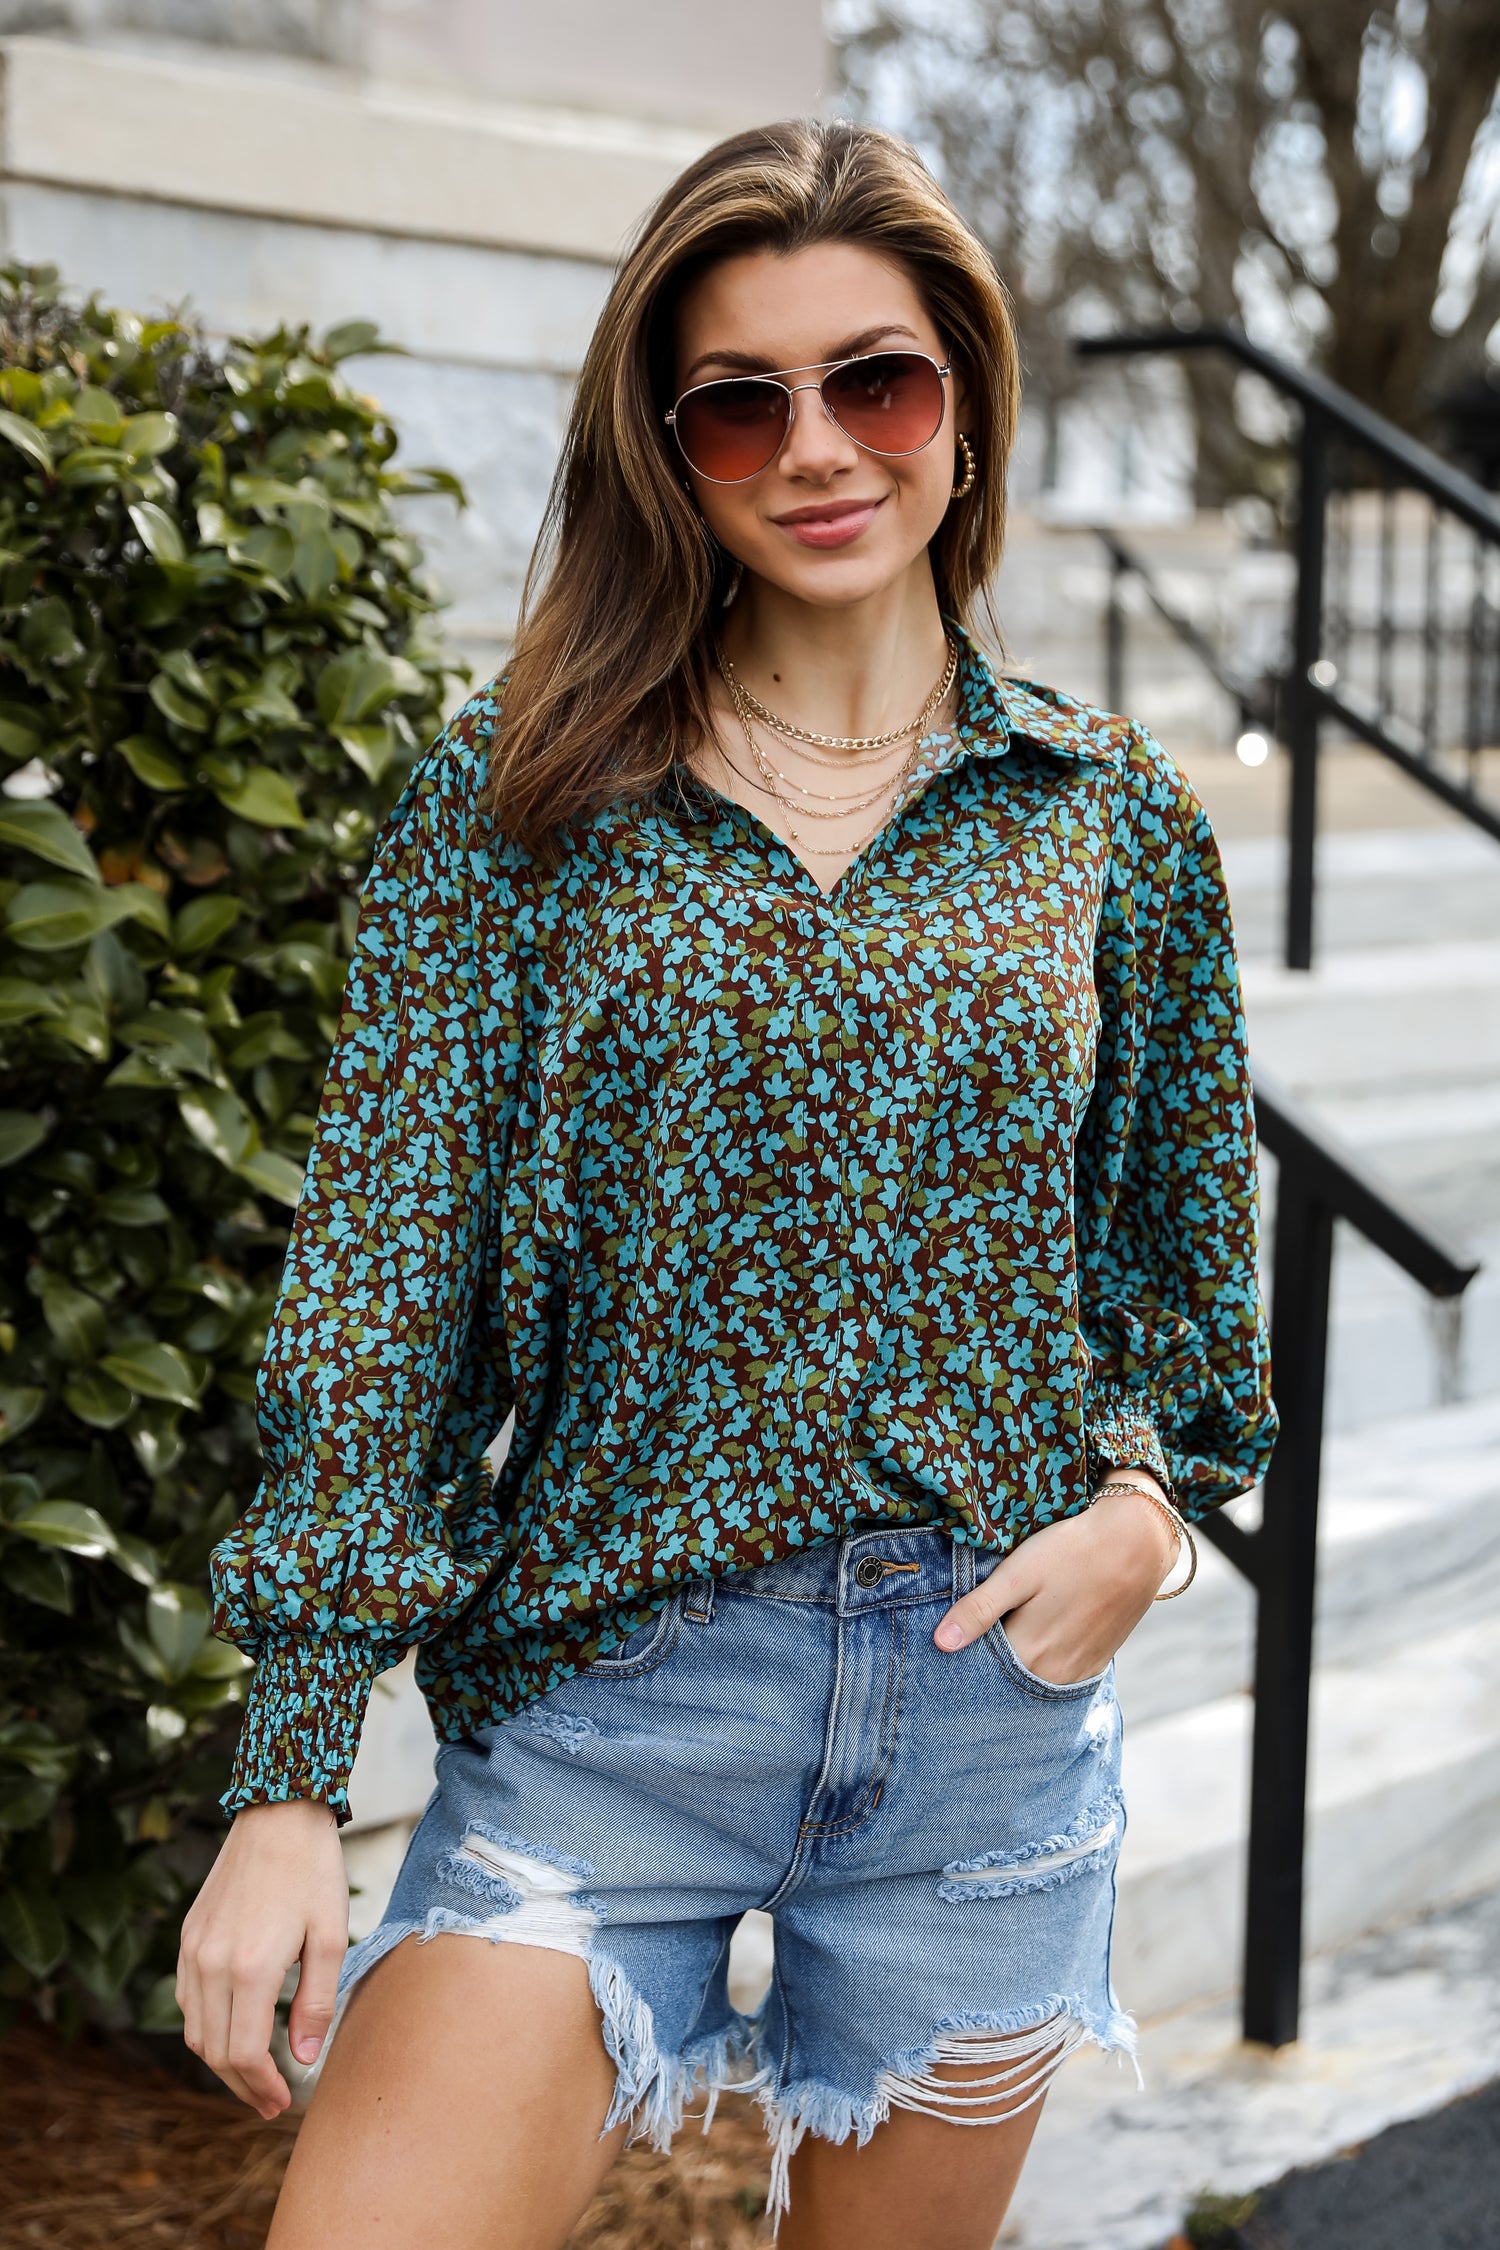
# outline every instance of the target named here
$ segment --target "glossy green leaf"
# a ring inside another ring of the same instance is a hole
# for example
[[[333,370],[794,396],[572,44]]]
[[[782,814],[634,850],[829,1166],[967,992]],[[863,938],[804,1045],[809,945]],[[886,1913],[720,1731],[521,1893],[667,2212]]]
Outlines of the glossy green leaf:
[[[66,602],[56,595],[49,595],[33,601],[23,613],[18,638],[26,653],[36,661],[60,665],[71,663],[83,655],[84,649],[74,630],[72,614]]]
[[[322,340],[322,350],[327,357],[336,362],[348,357],[371,352],[378,348],[380,342],[378,324],[367,320],[352,320],[329,329]]]
[[[135,1402],[134,1393],[97,1367],[79,1369],[70,1374],[64,1385],[64,1400],[70,1411],[92,1427],[107,1429],[115,1428],[127,1418]]]
[[[145,1474],[154,1480],[170,1475],[181,1460],[186,1444],[179,1427],[179,1410],[154,1403],[140,1409],[130,1422],[128,1433],[131,1447]]]
[[[205,704],[192,697],[168,673],[161,672],[151,681],[148,691],[151,701],[164,716],[187,731],[205,732],[211,723],[211,712]]]
[[[14,1473],[0,1474],[0,1526],[9,1521],[12,1516],[25,1510],[41,1500],[43,1494],[35,1479],[29,1475]]]
[[[219,801],[239,817],[261,826],[273,828],[295,828],[303,825],[304,819],[293,785],[281,774],[262,768],[254,771],[236,788],[216,788]]]
[[[15,977],[0,977],[0,1029],[58,1013],[60,1003],[54,992],[30,979]]]
[[[241,1679],[253,1669],[252,1660],[237,1647],[227,1641],[210,1636],[206,1639],[190,1666],[190,1676],[195,1679],[226,1681]]]
[[[238,1173],[262,1193],[289,1208],[295,1208],[300,1198],[304,1181],[305,1168],[279,1152],[262,1147],[235,1167]]]
[[[195,1076],[210,1077],[216,1072],[214,1050],[206,1024],[195,1011],[155,1005],[118,1026],[118,1036],[127,1047],[148,1049],[176,1069]],[[117,1072],[114,1083],[130,1082]]]
[[[106,442],[123,433],[125,425],[125,410],[117,397],[103,387],[83,386],[71,401],[73,419],[88,430],[97,442]]]
[[[31,1427],[45,1406],[47,1393],[41,1386],[0,1384],[0,1445],[20,1436]]]
[[[129,416],[120,441],[122,448],[132,461],[156,458],[170,450],[179,440],[179,426],[176,416],[169,412],[149,411]]]
[[[218,942],[234,925],[243,911],[241,901],[229,895],[217,894],[192,901],[175,917],[172,928],[172,941],[175,952],[188,955],[205,950]]]
[[[23,417],[8,410],[0,410],[0,436],[35,465],[50,471],[52,463],[52,454],[43,433]]]
[[[0,1940],[19,1963],[37,1978],[46,1978],[62,1962],[67,1950],[67,1934],[64,1920],[53,1898],[45,1892],[8,1887],[0,1890]]]
[[[233,543],[230,551],[233,559],[245,561],[279,582],[290,581],[295,555],[295,544],[289,531],[281,524],[263,524],[255,527]]]
[[[43,1119],[30,1113],[0,1110],[0,1168],[14,1164],[30,1154],[46,1140],[49,1128]]]
[[[100,1216],[114,1226],[134,1228],[166,1223],[170,1216],[168,1208],[159,1195],[151,1191],[116,1188],[100,1196],[96,1207]]]
[[[136,1583],[148,1587],[157,1583],[164,1575],[161,1557],[158,1551],[146,1540],[130,1534],[118,1534],[111,1561]]]
[[[380,782],[389,769],[396,754],[397,742],[390,729],[382,724],[357,727],[345,727],[337,730],[337,740],[353,763],[373,782]]]
[[[338,578],[338,556],[327,524],[316,524],[299,535],[295,542],[292,570],[293,579],[309,601],[318,602],[331,592]]]
[[[57,1013],[52,1026],[57,1034],[80,1052],[97,1061],[108,1059],[111,1044],[107,1020],[97,1002],[85,996],[71,995]]]
[[[203,1594],[195,1587],[169,1583],[154,1588],[146,1599],[146,1628],[168,1679],[178,1680],[191,1668],[208,1635],[210,1623],[209,1605]]]
[[[110,1525],[94,1508],[74,1501],[51,1500],[38,1503],[14,1519],[9,1529],[41,1546],[61,1549],[88,1559],[97,1559],[109,1555],[114,1549],[115,1535]]]
[[[177,1102],[181,1116],[195,1138],[228,1168],[236,1168],[252,1154],[259,1139],[253,1116],[241,1099],[228,1089],[209,1086],[182,1092]]]
[[[11,939],[34,951],[58,951],[85,943],[124,919],[142,919],[166,927],[165,903],[146,886],[130,882],[107,889],[75,879],[65,878],[23,885],[10,901],[6,921]]]
[[[19,846],[37,856],[97,883],[100,879],[94,858],[84,837],[58,806],[47,800],[20,800],[0,797],[0,842]]]
[[[12,1541],[0,1550],[0,1582],[23,1599],[61,1614],[71,1614],[74,1606],[72,1576],[65,1556],[53,1549]]]
[[[187,778],[177,758],[146,736],[138,735],[125,738],[116,747],[132,771],[143,784],[156,791],[167,793],[177,792],[188,786]]]
[[[100,1367],[122,1385],[147,1398],[196,1408],[200,1387],[187,1360],[175,1347],[161,1343],[127,1344],[101,1358]]]
[[[148,552],[159,562],[180,563],[186,560],[187,551],[180,527],[162,507],[150,501],[143,501],[130,505],[127,512]]]
[[[102,1346],[108,1325],[108,1309],[100,1299],[70,1282],[61,1273],[43,1272],[37,1287],[46,1324],[64,1357],[79,1362],[91,1361]]]

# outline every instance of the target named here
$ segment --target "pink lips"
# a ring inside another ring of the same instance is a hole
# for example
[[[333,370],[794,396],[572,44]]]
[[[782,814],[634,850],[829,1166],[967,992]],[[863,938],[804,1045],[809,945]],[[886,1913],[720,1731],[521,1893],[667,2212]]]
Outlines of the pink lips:
[[[873,519],[881,504],[879,500],[832,503],[824,507],[777,519],[779,527],[804,546],[825,550],[845,546],[860,536]]]

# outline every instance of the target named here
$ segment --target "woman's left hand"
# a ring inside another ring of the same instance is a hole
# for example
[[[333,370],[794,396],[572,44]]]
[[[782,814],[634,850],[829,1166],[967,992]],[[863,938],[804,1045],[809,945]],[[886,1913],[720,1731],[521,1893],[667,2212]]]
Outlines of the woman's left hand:
[[[1169,1521],[1149,1500],[1136,1493],[1112,1493],[1075,1515],[1044,1525],[1004,1558],[988,1577],[947,1612],[933,1635],[938,1648],[951,1651],[967,1646],[999,1622],[1021,1663],[1044,1680],[1062,1686],[1102,1672],[1150,1606],[1177,1556],[1177,1542]],[[1161,1489],[1144,1471],[1130,1470],[1130,1481]]]

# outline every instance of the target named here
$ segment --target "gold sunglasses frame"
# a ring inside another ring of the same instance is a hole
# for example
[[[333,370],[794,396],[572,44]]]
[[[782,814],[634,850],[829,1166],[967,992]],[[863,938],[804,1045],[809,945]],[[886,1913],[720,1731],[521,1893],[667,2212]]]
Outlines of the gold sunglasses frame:
[[[689,470],[706,481],[730,486],[748,482],[770,467],[791,434],[795,418],[797,393],[804,390],[816,390],[826,417],[849,441],[880,458],[910,458],[936,440],[948,415],[949,393],[945,386],[941,390],[942,407],[932,434],[918,446],[893,452],[869,446],[849,432],[831,409],[823,393],[826,383],[843,370],[870,360],[897,357],[923,360],[935,370],[944,386],[952,374],[951,362],[941,363],[923,351],[887,351],[859,354],[833,362],[810,363],[801,367],[715,379],[687,388],[663,417]],[[709,476],[690,459],[677,428],[677,415],[684,402],[705,391],[747,381],[764,382],[782,390],[788,399],[787,421],[781,438],[765,462],[743,478],[721,479]],[[781,381],[783,376],[812,372],[820,366],[824,371],[818,382],[795,385]]]

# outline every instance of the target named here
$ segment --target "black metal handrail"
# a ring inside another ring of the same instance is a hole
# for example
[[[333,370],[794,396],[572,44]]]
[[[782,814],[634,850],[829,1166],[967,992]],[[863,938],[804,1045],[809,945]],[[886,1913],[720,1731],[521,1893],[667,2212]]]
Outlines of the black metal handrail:
[[[1162,330],[1080,339],[1076,348],[1084,357],[1222,351],[1301,407],[1295,586],[1288,660],[1274,700],[1276,728],[1291,757],[1285,943],[1287,966],[1307,969],[1312,961],[1319,746],[1322,722],[1330,718],[1486,833],[1500,841],[1500,806],[1481,789],[1484,753],[1500,747],[1500,507],[1483,487],[1337,386],[1262,349],[1230,324],[1212,324],[1190,331]],[[1244,709],[1243,683],[1233,682],[1197,630],[1153,590],[1148,571],[1109,533],[1115,597],[1106,620],[1110,670],[1117,677],[1123,665],[1123,615],[1116,595],[1125,568],[1142,577],[1159,615]],[[1417,492],[1428,504],[1421,592],[1416,619],[1407,622],[1398,593],[1396,501],[1400,492]],[[1353,590],[1353,511],[1356,495],[1380,493],[1377,581],[1371,622],[1359,616]],[[1468,596],[1456,625],[1451,623],[1454,527],[1467,533]],[[1401,711],[1397,653],[1404,641],[1414,654],[1416,709]],[[1368,693],[1348,677],[1362,642],[1373,642],[1376,678]],[[1450,719],[1456,689],[1462,716]]]
[[[1227,664],[1209,639],[1164,591],[1147,563],[1111,526],[1097,525],[1092,529],[1110,557],[1110,584],[1106,607],[1106,702],[1115,713],[1126,709],[1124,608],[1120,597],[1124,579],[1135,578],[1155,613],[1236,706],[1243,725],[1255,724],[1275,728],[1275,687],[1240,674]]]
[[[1335,1221],[1346,1222],[1435,1298],[1459,1297],[1480,1269],[1463,1251],[1444,1242],[1258,1068],[1253,1090],[1259,1139],[1278,1165],[1271,1253],[1272,1358],[1281,1429],[1264,1487],[1261,1526],[1251,1533],[1220,1513],[1205,1517],[1201,1529],[1257,1591],[1255,1696],[1244,1940],[1243,2027],[1245,2038],[1278,2047],[1297,2038],[1300,2002],[1308,1750],[1321,1466]]]

